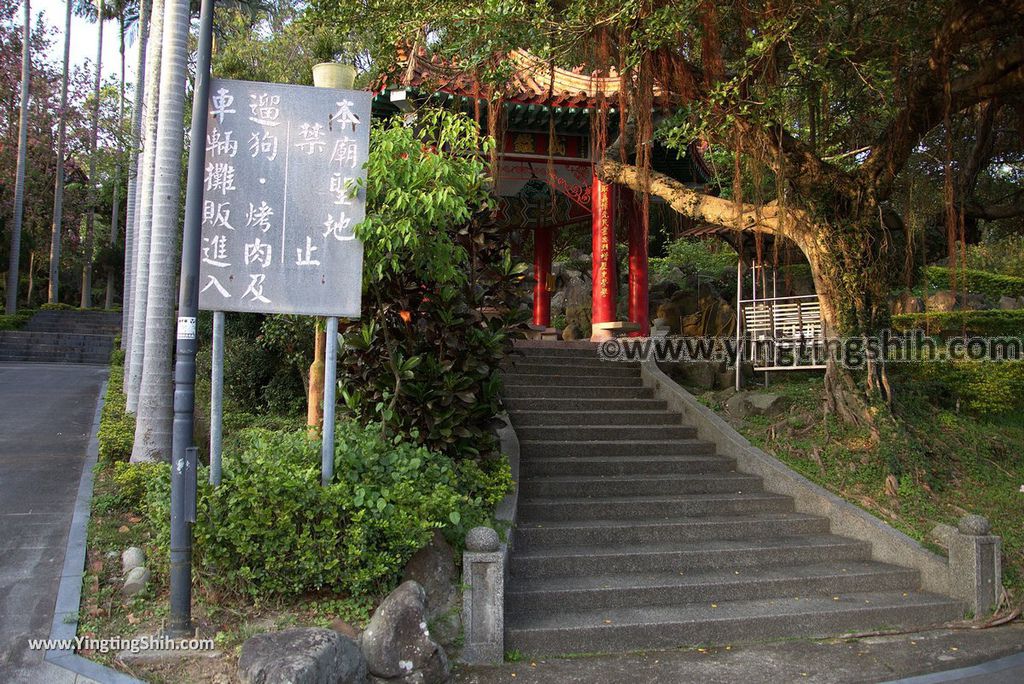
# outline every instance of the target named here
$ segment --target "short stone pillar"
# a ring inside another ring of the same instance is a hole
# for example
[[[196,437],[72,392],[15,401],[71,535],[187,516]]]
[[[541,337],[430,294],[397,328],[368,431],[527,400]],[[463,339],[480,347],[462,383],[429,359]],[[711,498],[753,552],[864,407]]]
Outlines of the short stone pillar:
[[[467,533],[463,567],[463,620],[465,637],[462,660],[470,664],[497,664],[503,661],[504,628],[503,619],[504,591],[504,556],[498,535],[493,529],[486,527],[475,527]]]
[[[990,522],[980,515],[966,515],[961,518],[955,531],[945,538],[948,545],[950,587],[952,594],[963,602],[976,617],[987,614],[994,610],[1002,590],[1001,579],[1001,538],[991,534]]]

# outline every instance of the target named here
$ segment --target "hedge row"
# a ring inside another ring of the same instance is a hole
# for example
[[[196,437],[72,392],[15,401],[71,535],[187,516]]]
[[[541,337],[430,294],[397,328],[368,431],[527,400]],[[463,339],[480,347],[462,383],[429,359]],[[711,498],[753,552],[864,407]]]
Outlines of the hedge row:
[[[1024,278],[994,274],[989,272],[971,269],[957,269],[955,277],[951,274],[953,270],[948,267],[930,266],[925,268],[928,283],[933,287],[940,289],[952,289],[951,283],[955,278],[957,290],[963,289],[965,276],[968,292],[983,294],[997,301],[1002,296],[1018,297],[1024,296]]]
[[[962,335],[986,337],[1024,335],[1024,310],[970,310],[966,311],[902,314],[892,316],[892,328],[900,333],[916,330],[926,330],[929,334],[941,337]]]

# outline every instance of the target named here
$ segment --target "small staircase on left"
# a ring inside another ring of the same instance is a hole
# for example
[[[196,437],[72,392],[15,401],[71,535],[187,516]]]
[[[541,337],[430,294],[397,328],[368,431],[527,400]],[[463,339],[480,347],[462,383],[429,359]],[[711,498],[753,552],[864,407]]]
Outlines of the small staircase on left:
[[[21,330],[11,331],[0,331],[0,362],[39,362],[62,363],[108,364],[115,338],[121,331],[121,314],[117,312],[107,312],[68,310],[44,310],[35,314]]]

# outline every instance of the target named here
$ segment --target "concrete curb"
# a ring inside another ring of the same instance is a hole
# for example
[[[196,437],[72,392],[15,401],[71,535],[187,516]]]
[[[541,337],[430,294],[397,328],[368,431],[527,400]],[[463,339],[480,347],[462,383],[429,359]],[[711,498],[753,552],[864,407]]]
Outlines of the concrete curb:
[[[826,517],[831,521],[832,533],[868,542],[875,560],[919,570],[923,590],[947,596],[953,595],[947,560],[923,547],[913,539],[800,475],[778,460],[752,445],[728,423],[668,377],[653,360],[646,360],[640,365],[644,386],[653,388],[657,397],[667,402],[670,409],[681,412],[688,423],[696,427],[699,438],[713,443],[718,454],[736,459],[738,471],[762,477],[767,491],[793,497],[797,511]]]
[[[977,678],[976,682],[1001,673],[1008,673],[1008,678],[1004,681],[1011,681],[1009,674],[1024,677],[1024,651],[1013,655],[968,667],[938,672],[890,681],[885,684],[939,684],[947,682],[965,681]]]
[[[84,461],[70,529],[49,638],[52,641],[73,641],[77,633],[82,584],[86,562],[87,536],[93,488],[93,469],[98,459],[98,434],[107,385],[105,380],[101,385],[93,422],[91,435]],[[136,679],[76,654],[73,648],[47,650],[45,661],[102,684],[142,684],[140,680]]]

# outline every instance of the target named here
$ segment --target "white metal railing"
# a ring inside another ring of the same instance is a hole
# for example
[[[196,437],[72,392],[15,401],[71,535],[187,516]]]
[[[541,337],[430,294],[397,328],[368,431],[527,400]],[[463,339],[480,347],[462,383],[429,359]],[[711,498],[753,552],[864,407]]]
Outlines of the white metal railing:
[[[763,371],[824,368],[820,352],[825,339],[819,301],[816,295],[800,295],[797,296],[749,299],[739,301],[742,312],[742,340],[755,369]]]

